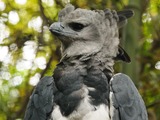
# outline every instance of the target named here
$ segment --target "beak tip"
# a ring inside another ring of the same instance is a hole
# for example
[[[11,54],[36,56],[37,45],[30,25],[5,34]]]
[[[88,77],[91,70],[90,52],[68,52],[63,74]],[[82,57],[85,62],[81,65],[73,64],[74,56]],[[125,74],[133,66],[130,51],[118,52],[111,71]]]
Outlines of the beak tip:
[[[49,26],[49,30],[52,34],[57,36],[61,34],[62,30],[59,22],[56,22],[54,23]]]
[[[52,30],[52,28],[50,26],[49,29],[50,33]]]
[[[52,31],[53,25],[52,23],[49,27],[49,31]]]

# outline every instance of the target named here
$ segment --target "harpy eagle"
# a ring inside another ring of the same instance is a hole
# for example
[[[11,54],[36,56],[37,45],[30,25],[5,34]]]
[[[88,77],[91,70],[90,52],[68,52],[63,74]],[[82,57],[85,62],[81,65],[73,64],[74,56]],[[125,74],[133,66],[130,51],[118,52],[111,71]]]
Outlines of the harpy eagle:
[[[61,60],[54,71],[53,76],[47,77],[43,77],[38,84],[32,94],[29,101],[26,111],[24,120],[148,120],[147,115],[146,109],[143,101],[138,91],[133,83],[130,78],[126,75],[122,73],[114,74],[113,65],[116,60],[121,60],[126,62],[130,62],[130,59],[126,52],[119,46],[119,35],[118,28],[122,27],[126,22],[129,17],[133,16],[133,12],[131,10],[127,10],[118,12],[109,10],[110,9],[102,10],[95,10],[93,11],[79,8],[75,9],[70,3],[66,7],[59,12],[58,21],[52,24],[49,29],[54,35],[58,37],[61,42],[62,46],[62,56]]]

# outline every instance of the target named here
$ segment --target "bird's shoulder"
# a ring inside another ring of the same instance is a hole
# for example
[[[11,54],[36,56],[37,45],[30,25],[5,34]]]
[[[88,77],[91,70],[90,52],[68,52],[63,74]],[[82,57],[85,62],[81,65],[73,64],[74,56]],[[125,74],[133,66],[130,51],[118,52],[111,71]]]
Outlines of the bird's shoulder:
[[[24,120],[45,120],[50,116],[48,115],[52,112],[53,106],[54,102],[53,104],[54,95],[53,95],[57,90],[54,83],[53,77],[45,76],[47,77],[43,77],[37,85],[34,90],[31,96],[30,97],[29,104],[28,102],[27,108],[25,114]]]
[[[110,97],[111,105],[113,108],[111,112],[111,116],[113,117],[113,120],[119,116],[121,119],[126,120],[148,120],[147,115],[147,114],[144,102],[137,89],[132,81],[129,76],[126,75],[122,73],[118,73],[113,76],[110,81]],[[120,114],[117,114],[118,113]]]

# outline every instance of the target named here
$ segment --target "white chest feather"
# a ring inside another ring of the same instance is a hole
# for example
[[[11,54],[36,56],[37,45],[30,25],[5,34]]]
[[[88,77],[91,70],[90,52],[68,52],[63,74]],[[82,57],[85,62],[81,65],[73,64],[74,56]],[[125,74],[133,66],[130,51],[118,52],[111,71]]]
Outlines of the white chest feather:
[[[89,92],[84,93],[85,95],[85,96],[83,100],[82,100],[80,104],[75,111],[74,111],[68,116],[67,117],[62,115],[60,111],[60,109],[58,105],[55,106],[53,112],[52,111],[52,116],[53,120],[110,120],[109,115],[109,110],[108,106],[107,106],[103,104],[102,104],[98,106],[94,106],[90,104],[90,98],[89,100],[90,96],[89,98],[88,93]]]
[[[85,109],[81,111],[79,111],[79,109],[75,111],[68,116],[66,117],[62,115],[60,111],[59,106],[56,106],[53,112],[52,111],[52,116],[53,120],[110,120],[109,116],[108,112],[109,114],[109,110],[108,107],[103,104],[101,105],[97,107],[95,107],[97,108],[93,110],[89,110],[86,105],[86,109]]]

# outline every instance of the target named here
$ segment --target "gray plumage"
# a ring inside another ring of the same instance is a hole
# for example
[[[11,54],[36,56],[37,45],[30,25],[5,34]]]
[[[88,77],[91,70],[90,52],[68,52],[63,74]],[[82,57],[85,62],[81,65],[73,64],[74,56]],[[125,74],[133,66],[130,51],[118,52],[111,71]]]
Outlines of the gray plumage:
[[[117,117],[121,120],[147,120],[147,114],[146,109],[144,105],[144,103],[140,95],[131,79],[126,75],[121,73],[114,75],[111,80],[110,85],[110,90],[111,94],[110,101],[112,101],[111,104],[111,106],[115,107],[113,109],[114,112],[110,112],[112,113],[111,115],[113,120],[117,120],[116,117]],[[119,113],[120,114],[115,114],[115,113]]]
[[[54,97],[53,95],[56,91],[56,89],[54,85],[54,82],[52,77],[45,77],[43,78],[42,78],[33,92],[30,98],[30,100],[27,107],[27,111],[26,111],[24,120],[46,120],[49,115],[51,112],[53,108],[53,101]]]
[[[141,97],[133,83],[128,76],[120,73],[114,75],[113,65],[116,60],[121,60],[126,62],[130,62],[130,58],[123,48],[119,46],[119,36],[118,29],[126,24],[128,18],[134,15],[131,10],[127,10],[118,12],[109,10],[110,9],[102,10],[97,10],[93,11],[79,8],[75,9],[72,5],[68,4],[66,7],[59,12],[58,21],[54,23],[50,26],[50,30],[54,35],[58,37],[62,44],[62,57],[60,62],[57,66],[52,77],[44,77],[39,83],[32,94],[32,95],[28,104],[25,116],[25,120],[148,120],[147,115],[146,109],[143,101]]]

